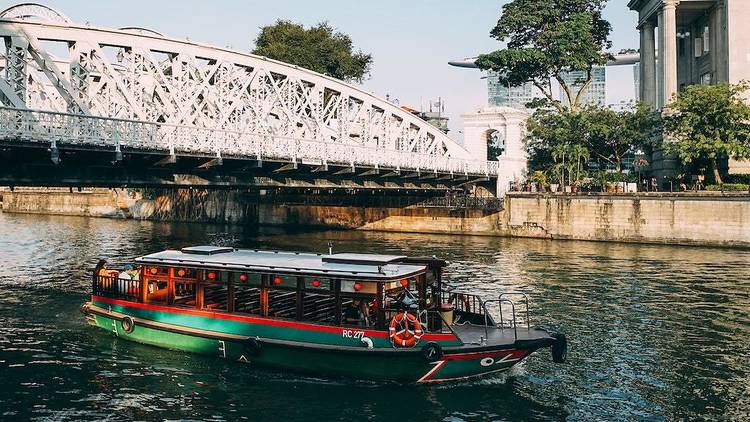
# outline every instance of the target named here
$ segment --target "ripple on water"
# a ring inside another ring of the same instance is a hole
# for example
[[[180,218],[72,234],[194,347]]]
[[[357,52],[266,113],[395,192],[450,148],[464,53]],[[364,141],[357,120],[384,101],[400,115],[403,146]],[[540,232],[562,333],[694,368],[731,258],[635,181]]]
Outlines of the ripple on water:
[[[0,268],[0,415],[3,419],[108,420],[155,419],[237,420],[257,418],[343,420],[621,420],[750,419],[750,276],[747,269],[750,251],[595,243],[355,232],[263,233],[240,227],[0,214],[0,250],[4,263]],[[428,386],[407,386],[391,383],[306,377],[128,343],[88,327],[77,311],[89,288],[88,272],[101,256],[117,262],[159,249],[202,243],[326,252],[330,240],[335,250],[439,256],[450,260],[446,279],[489,298],[513,289],[530,293],[533,323],[566,332],[570,343],[569,362],[564,365],[552,364],[548,351],[542,351],[509,372],[483,379]]]

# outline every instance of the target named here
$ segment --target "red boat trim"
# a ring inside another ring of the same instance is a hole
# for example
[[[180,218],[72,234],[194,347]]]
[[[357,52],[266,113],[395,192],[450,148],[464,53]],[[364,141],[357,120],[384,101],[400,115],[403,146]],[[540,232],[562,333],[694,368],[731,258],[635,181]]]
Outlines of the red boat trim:
[[[433,378],[449,361],[470,360],[489,358],[493,358],[503,356],[499,362],[515,362],[521,360],[531,352],[525,349],[505,349],[501,350],[488,352],[475,352],[452,354],[446,354],[443,359],[434,363],[435,366],[417,381],[418,383],[427,382],[436,382],[450,380],[457,380],[490,374],[511,369],[508,367],[488,371],[464,377],[450,378]]]
[[[438,379],[431,379],[432,376],[438,371],[446,364],[447,360],[441,360],[434,363],[435,366],[431,369],[423,376],[417,381],[419,383],[424,382],[435,381]]]
[[[197,310],[185,309],[156,305],[139,303],[92,295],[92,301],[152,311],[189,315],[218,319],[236,321],[271,326],[340,334],[342,329],[351,329],[353,328],[327,326],[305,323],[257,317]],[[425,334],[422,339],[429,340],[443,340],[448,341],[457,340],[454,334]],[[363,330],[366,336],[371,337],[388,338],[388,332],[372,330]]]

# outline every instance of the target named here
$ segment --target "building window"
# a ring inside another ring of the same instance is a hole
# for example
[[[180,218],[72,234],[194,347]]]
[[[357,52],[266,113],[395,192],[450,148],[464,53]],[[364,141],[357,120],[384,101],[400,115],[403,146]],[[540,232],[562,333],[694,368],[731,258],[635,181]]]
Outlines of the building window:
[[[705,25],[703,31],[703,52],[704,54],[710,52],[710,30],[708,25]]]
[[[694,57],[697,58],[701,57],[703,54],[703,39],[701,38],[696,38],[694,44]]]

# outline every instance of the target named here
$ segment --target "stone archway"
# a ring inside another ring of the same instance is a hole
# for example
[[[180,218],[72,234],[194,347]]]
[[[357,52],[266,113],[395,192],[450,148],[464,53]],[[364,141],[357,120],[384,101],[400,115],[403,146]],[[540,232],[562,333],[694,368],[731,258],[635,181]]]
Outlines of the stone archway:
[[[485,133],[485,137],[487,145],[487,160],[494,161],[501,157],[505,149],[505,127],[501,128],[494,128],[488,129]]]
[[[523,143],[525,123],[530,113],[518,109],[506,107],[488,107],[462,115],[464,122],[464,147],[477,159],[499,160],[499,172],[497,188],[498,196],[502,196],[509,190],[511,182],[520,182],[525,178],[527,167],[527,155]],[[490,157],[497,151],[501,151],[497,157]]]

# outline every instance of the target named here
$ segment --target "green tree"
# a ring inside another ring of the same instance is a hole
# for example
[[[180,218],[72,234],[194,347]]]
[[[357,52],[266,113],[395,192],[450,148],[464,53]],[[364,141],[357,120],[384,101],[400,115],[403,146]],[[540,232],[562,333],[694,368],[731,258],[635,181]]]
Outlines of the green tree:
[[[582,135],[586,131],[581,113],[573,113],[568,110],[559,111],[555,109],[538,109],[527,121],[526,126],[525,147],[529,157],[529,168],[542,170],[549,167],[555,159],[552,154],[561,146],[582,144],[583,140]],[[563,150],[559,149],[555,155],[561,158]]]
[[[369,74],[373,60],[371,55],[358,51],[354,51],[352,39],[347,35],[334,30],[328,23],[323,22],[309,28],[297,23],[279,19],[275,24],[263,27],[255,42],[253,54],[265,56],[273,59],[300,66],[341,80],[362,82]]]
[[[710,165],[715,183],[722,184],[718,160],[727,158],[740,159],[750,159],[750,107],[743,98],[743,94],[748,90],[748,84],[744,83],[734,85],[725,83],[717,85],[693,85],[678,93],[668,105],[664,118],[665,139],[662,145],[666,152],[675,153],[683,163],[688,164],[698,160],[704,160]]]
[[[584,143],[593,153],[597,157],[612,164],[619,174],[622,170],[622,163],[626,154],[638,148],[650,148],[660,136],[661,130],[661,119],[660,114],[644,103],[640,103],[632,110],[617,112],[608,108],[597,106],[587,107],[581,111],[583,124],[586,128],[584,135]]]
[[[593,78],[592,67],[605,64],[612,56],[604,51],[612,46],[608,38],[612,28],[609,22],[602,18],[602,12],[607,0],[514,0],[503,6],[502,13],[497,25],[491,31],[491,36],[506,43],[506,48],[478,57],[476,64],[481,68],[499,72],[501,83],[518,86],[530,81],[541,91],[553,106],[562,111],[565,106],[554,98],[551,80],[555,80],[560,84],[572,111],[577,111],[583,95]],[[563,74],[570,71],[581,71],[585,74],[582,79],[570,84],[564,80]],[[581,87],[574,93],[575,86]]]

